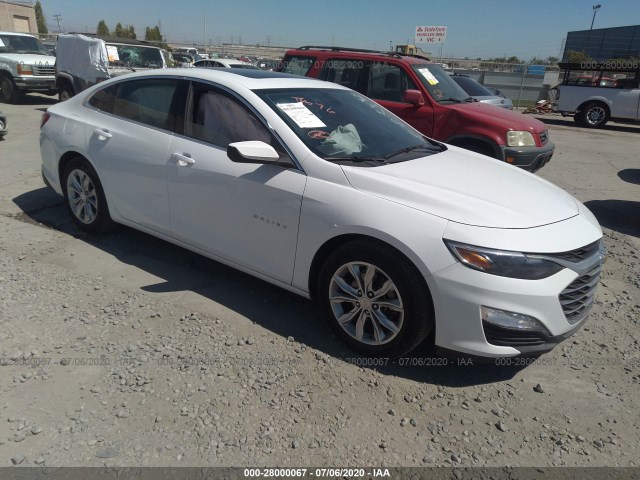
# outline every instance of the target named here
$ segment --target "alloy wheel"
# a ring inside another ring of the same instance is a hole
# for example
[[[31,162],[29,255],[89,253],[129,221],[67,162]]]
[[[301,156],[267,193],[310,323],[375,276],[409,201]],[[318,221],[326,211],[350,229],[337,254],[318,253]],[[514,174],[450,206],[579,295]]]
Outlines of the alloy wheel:
[[[89,176],[83,170],[75,169],[69,173],[67,180],[67,194],[68,200],[71,210],[77,219],[86,224],[90,224],[96,219],[98,211],[98,202],[97,193],[94,185]]]

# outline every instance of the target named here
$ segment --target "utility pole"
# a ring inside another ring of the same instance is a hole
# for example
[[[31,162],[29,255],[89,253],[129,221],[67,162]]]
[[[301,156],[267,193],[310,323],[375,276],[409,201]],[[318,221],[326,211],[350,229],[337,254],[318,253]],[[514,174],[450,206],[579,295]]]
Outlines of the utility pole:
[[[62,20],[62,15],[60,14],[54,14],[53,16],[56,20],[58,25],[59,33],[63,33],[61,31],[60,22],[61,18]]]

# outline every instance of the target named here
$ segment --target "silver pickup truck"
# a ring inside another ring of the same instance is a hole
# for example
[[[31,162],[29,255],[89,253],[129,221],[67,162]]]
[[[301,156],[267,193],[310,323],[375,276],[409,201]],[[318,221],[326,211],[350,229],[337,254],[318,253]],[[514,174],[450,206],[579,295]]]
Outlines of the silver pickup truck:
[[[0,99],[7,103],[19,103],[23,94],[31,92],[38,92],[52,95],[56,93],[55,78],[55,66],[56,58],[50,55],[44,46],[32,35],[21,33],[0,31]]]
[[[613,64],[590,62],[584,62],[580,64],[559,64],[563,70],[562,83],[550,90],[550,96],[553,106],[553,110],[565,116],[573,115],[576,122],[581,126],[589,128],[597,128],[602,127],[611,119],[619,121],[640,121],[640,68],[631,62],[617,62]]]

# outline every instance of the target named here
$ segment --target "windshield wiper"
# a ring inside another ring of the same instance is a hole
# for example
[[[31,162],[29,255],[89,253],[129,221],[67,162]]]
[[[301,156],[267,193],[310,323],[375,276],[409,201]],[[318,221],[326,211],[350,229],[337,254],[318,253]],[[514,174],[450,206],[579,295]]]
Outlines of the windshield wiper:
[[[419,144],[421,145],[416,145],[404,148],[388,155],[384,156],[384,159],[389,159],[395,156],[412,151],[417,150],[422,150],[420,149],[427,150],[433,152],[438,152],[442,151],[441,148],[428,146],[429,145]]]
[[[362,156],[348,156],[343,157],[327,157],[324,159],[331,161],[350,161],[356,163],[369,161],[373,161],[381,163],[386,163],[386,157],[382,158],[378,157]]]
[[[471,103],[474,102],[478,102],[478,100],[470,96],[468,97],[463,101]]]
[[[451,97],[447,97],[449,98],[439,99],[438,102],[440,102],[449,101],[457,103],[461,103],[464,101],[459,99]]]

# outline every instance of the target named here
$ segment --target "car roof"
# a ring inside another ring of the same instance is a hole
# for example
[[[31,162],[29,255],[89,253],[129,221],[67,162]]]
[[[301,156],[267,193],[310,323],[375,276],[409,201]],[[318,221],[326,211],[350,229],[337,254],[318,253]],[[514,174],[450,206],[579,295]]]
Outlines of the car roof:
[[[24,36],[29,37],[36,38],[35,36],[27,33],[20,32],[0,31],[0,35],[11,35]]]
[[[422,64],[427,63],[431,64],[430,60],[426,57],[419,56],[405,55],[395,52],[389,52],[350,48],[338,47],[311,46],[306,48],[306,46],[295,49],[288,50],[285,55],[295,54],[299,54],[307,56],[311,55],[323,57],[330,57],[337,58],[344,57],[349,58],[376,59],[384,59],[386,60],[393,59],[412,64]]]
[[[250,90],[286,88],[316,88],[349,90],[349,89],[334,83],[318,80],[307,77],[269,71],[246,69],[208,68],[170,68],[130,73],[117,77],[107,82],[117,81],[134,78],[157,77],[180,77],[188,80],[192,79],[215,82],[221,85],[233,86],[239,85]]]

